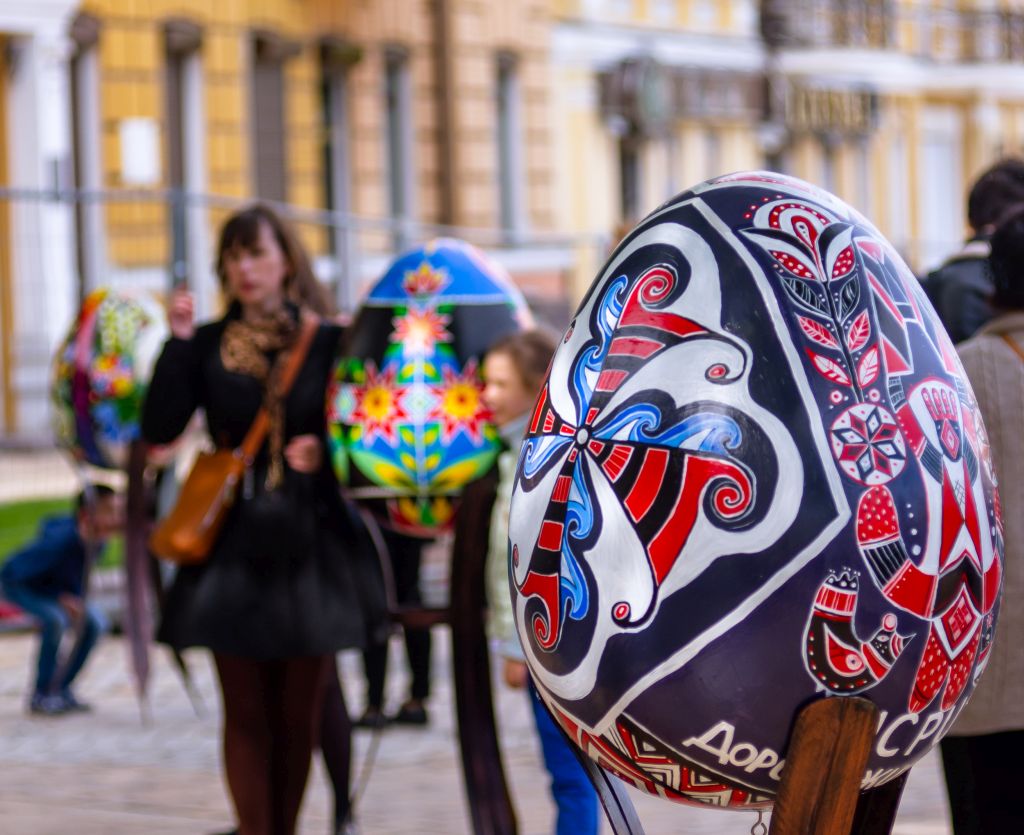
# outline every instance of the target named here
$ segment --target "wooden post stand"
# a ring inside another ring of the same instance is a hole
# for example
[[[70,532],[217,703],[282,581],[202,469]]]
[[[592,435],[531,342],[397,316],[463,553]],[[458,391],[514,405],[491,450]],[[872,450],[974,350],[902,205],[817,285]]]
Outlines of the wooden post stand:
[[[490,664],[485,625],[485,561],[488,549],[490,519],[496,491],[496,474],[494,470],[467,486],[461,498],[456,524],[452,556],[449,606],[445,608],[408,608],[390,612],[392,620],[403,625],[423,628],[447,622],[451,629],[452,651],[452,671],[464,785],[474,835],[517,835],[517,822],[504,771],[494,714]]]
[[[787,752],[786,761],[771,820],[770,835],[887,835],[891,832],[907,774],[872,790],[861,792],[860,787],[872,746],[879,713],[874,704],[864,698],[820,698],[799,712]],[[578,752],[579,758],[595,787],[615,835],[643,835],[644,831],[623,783],[602,770],[587,756]]]
[[[822,698],[804,707],[798,715],[787,750],[786,760],[771,820],[770,835],[846,835],[851,832],[860,794],[860,784],[865,772],[877,724],[878,710],[869,700],[854,698]]]
[[[488,547],[491,512],[495,498],[497,477],[493,469],[488,475],[470,484],[463,493],[457,519],[452,553],[450,617],[452,636],[452,663],[459,736],[465,786],[475,835],[515,835],[517,828],[515,813],[503,768],[499,741],[494,717],[490,662],[484,620],[486,606],[485,591],[485,563]]]

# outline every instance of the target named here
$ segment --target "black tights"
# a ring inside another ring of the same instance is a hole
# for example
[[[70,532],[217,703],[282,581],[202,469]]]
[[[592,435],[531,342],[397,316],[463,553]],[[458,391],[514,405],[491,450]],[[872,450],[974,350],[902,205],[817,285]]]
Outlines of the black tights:
[[[422,605],[419,577],[424,541],[382,528],[395,589],[395,602],[401,607],[417,607]],[[404,633],[407,658],[411,674],[410,699],[422,701],[428,698],[430,689],[431,643],[431,632],[429,628],[413,629],[406,627]],[[367,682],[367,709],[380,711],[384,703],[389,644],[388,637],[384,636],[384,642],[368,646],[363,653],[364,669]]]
[[[351,773],[351,738],[352,726],[340,682],[336,661],[327,674],[320,731],[320,743],[323,760],[331,782],[334,795],[334,823],[336,829],[349,818],[351,810],[350,785]]]
[[[236,811],[239,835],[293,835],[307,779],[313,747],[321,731],[324,688],[329,667],[329,656],[322,656],[263,661],[214,653],[224,704],[224,765],[228,786]]]

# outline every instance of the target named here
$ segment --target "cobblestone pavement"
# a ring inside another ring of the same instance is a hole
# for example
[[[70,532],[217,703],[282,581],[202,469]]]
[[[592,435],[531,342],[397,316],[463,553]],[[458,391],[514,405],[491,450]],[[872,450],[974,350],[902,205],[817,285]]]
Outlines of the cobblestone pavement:
[[[6,835],[117,835],[136,832],[151,835],[198,835],[230,829],[231,812],[219,771],[219,705],[211,666],[203,652],[188,657],[206,711],[197,717],[166,654],[154,650],[149,722],[143,723],[128,674],[126,646],[114,637],[101,644],[84,675],[78,694],[95,705],[93,713],[43,719],[25,715],[24,696],[33,646],[32,635],[0,636],[0,830]],[[376,761],[358,809],[362,835],[469,832],[453,725],[447,632],[435,630],[434,693],[430,703],[431,725],[424,729],[389,728],[380,738]],[[524,694],[497,688],[507,769],[523,835],[551,832],[552,809]],[[635,793],[633,798],[648,835],[687,833],[705,835],[749,832],[757,817],[753,813],[690,809]],[[945,835],[950,832],[937,755],[931,754],[912,771],[895,830],[898,835]],[[328,831],[329,792],[320,763],[315,764],[303,809],[300,832],[322,835]],[[346,692],[352,712],[361,709],[359,659],[348,652],[341,657]],[[400,647],[396,645],[388,696],[397,706],[406,684]],[[356,771],[366,759],[370,735],[360,731],[356,744]]]
[[[24,450],[0,448],[0,503],[38,498],[69,497],[79,489],[78,477],[67,456],[54,449],[30,449]]]

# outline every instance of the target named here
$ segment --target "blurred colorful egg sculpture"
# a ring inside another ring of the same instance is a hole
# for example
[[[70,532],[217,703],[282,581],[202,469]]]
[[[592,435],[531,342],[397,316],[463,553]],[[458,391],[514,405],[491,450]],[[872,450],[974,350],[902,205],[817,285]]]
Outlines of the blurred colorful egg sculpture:
[[[782,772],[790,728],[800,707],[815,699],[857,694],[874,702],[882,711],[863,787],[879,786],[906,771],[946,733],[986,665],[999,605],[1003,547],[1000,509],[984,426],[955,351],[911,273],[881,234],[851,207],[805,182],[761,171],[720,177],[682,194],[652,213],[621,243],[590,288],[556,354],[521,450],[510,519],[510,586],[519,636],[538,691],[574,742],[601,765],[637,787],[678,801],[742,807],[771,804]]]
[[[430,537],[444,530],[453,519],[453,499],[467,483],[488,470],[498,453],[498,438],[482,399],[482,384],[478,369],[481,357],[495,340],[529,324],[529,312],[522,297],[503,270],[470,245],[454,239],[436,239],[399,257],[369,292],[350,330],[345,358],[340,358],[328,396],[328,426],[332,460],[339,478],[355,498],[368,501],[391,528],[406,534]]]
[[[51,395],[57,444],[78,459],[101,468],[120,469],[126,466],[130,442],[138,438],[142,403],[155,361],[169,332],[163,307],[148,293],[97,289],[86,298],[78,315],[54,359]]]

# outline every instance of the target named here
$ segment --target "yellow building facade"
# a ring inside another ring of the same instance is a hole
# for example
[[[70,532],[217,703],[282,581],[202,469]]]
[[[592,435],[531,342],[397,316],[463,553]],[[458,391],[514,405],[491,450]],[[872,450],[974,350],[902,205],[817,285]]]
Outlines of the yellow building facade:
[[[193,0],[85,0],[80,14],[91,21],[98,69],[99,184],[102,189],[180,188],[228,202],[258,197],[287,204],[313,220],[303,226],[306,240],[319,255],[331,250],[323,211],[350,213],[410,227],[427,224],[492,228],[500,225],[501,202],[495,151],[495,86],[503,60],[516,70],[522,204],[517,222],[525,228],[549,228],[545,43],[547,14],[543,3],[431,2],[424,0],[260,0],[210,3]],[[109,205],[107,215],[109,259],[118,265],[145,265],[171,229],[166,201]],[[361,233],[362,252],[388,254],[395,230]],[[141,183],[131,168],[137,155],[158,157],[153,176]],[[159,148],[145,148],[146,136],[156,139]]]
[[[197,293],[200,316],[214,316],[221,303],[212,264],[218,224],[229,210],[255,198],[276,202],[295,223],[314,256],[315,268],[342,306],[352,307],[362,290],[406,244],[451,232],[491,250],[535,294],[566,298],[560,277],[571,254],[565,246],[533,246],[533,238],[553,227],[548,54],[549,5],[538,0],[499,5],[481,0],[82,0],[46,0],[46,24],[26,32],[15,22],[16,4],[0,1],[0,37],[51,51],[54,94],[42,107],[60,141],[36,160],[43,174],[20,181],[0,175],[4,207],[25,217],[34,234],[20,234],[17,217],[0,230],[16,254],[0,273],[0,402],[4,435],[38,431],[44,426],[48,358],[83,294],[100,285],[165,288],[185,279]],[[7,90],[3,98],[9,113],[15,101],[39,90],[28,83],[24,92]],[[36,269],[40,249],[61,262],[59,269]],[[45,289],[33,285],[39,273],[47,275]]]
[[[553,3],[552,53],[556,167],[560,226],[576,233],[604,233],[609,246],[624,230],[677,192],[715,173],[764,166],[759,136],[765,51],[759,33],[756,1],[702,2],[691,0],[560,0]],[[573,294],[580,297],[599,266],[599,252],[581,250]]]
[[[768,167],[801,177],[835,192],[872,219],[919,272],[929,269],[958,247],[967,233],[964,213],[965,193],[976,176],[1000,157],[1024,152],[1024,4],[1018,0],[733,0],[562,0],[553,3],[552,44],[553,87],[560,127],[556,132],[558,191],[564,196],[559,219],[572,230],[614,229],[647,213],[673,194],[714,175],[742,169]],[[577,293],[591,280],[583,271]]]
[[[712,175],[767,166],[810,180],[836,192],[871,218],[920,272],[954,250],[965,236],[964,193],[977,173],[1000,156],[1024,147],[1024,0],[508,0],[35,0],[0,0],[0,421],[0,435],[45,433],[48,361],[85,291],[104,284],[165,288],[184,279],[197,291],[201,316],[215,315],[221,302],[211,265],[218,223],[229,210],[256,197],[278,202],[297,225],[315,257],[315,270],[347,308],[402,246],[438,234],[456,234],[484,247],[507,266],[533,301],[559,319],[583,293],[617,234],[672,195]]]

